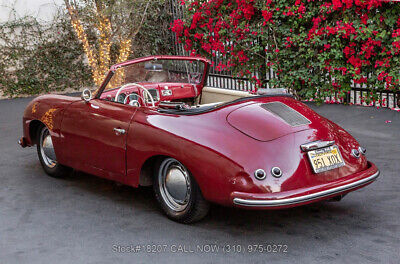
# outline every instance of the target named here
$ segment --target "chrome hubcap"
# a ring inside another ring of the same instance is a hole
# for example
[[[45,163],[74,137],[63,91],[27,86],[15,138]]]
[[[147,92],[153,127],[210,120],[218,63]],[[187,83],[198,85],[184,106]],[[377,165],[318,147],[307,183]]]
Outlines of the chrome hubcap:
[[[169,208],[177,212],[182,211],[187,207],[190,196],[190,179],[189,174],[185,167],[181,163],[176,160],[172,158],[168,158],[162,162],[159,172],[158,177],[158,181],[161,195],[163,199]]]
[[[47,167],[53,168],[57,163],[56,157],[51,137],[48,129],[44,128],[41,132],[39,145],[40,143],[40,150],[42,158]]]

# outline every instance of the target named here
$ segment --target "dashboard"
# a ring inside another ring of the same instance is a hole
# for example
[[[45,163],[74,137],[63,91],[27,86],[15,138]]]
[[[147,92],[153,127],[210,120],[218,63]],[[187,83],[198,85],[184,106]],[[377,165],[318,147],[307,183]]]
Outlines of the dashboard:
[[[160,84],[148,83],[137,83],[144,87],[148,90],[153,99],[155,104],[158,105],[162,101],[167,101],[167,102],[180,100],[183,99],[194,98],[199,95],[199,87],[193,84],[183,83],[164,83]],[[115,97],[120,87],[106,91],[101,94],[100,99],[138,106],[140,106],[144,101],[147,103],[151,103],[151,99],[150,99],[148,94],[141,89],[134,85],[127,87],[121,91],[116,100],[115,101]],[[136,102],[134,104],[129,102]]]

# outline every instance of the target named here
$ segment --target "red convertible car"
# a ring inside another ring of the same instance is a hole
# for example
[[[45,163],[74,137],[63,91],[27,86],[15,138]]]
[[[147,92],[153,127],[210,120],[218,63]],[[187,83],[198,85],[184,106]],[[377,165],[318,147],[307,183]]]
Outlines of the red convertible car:
[[[318,114],[288,94],[250,94],[246,92],[205,87],[210,65],[209,60],[199,57],[153,56],[133,60],[112,66],[103,84],[92,96],[91,90],[84,90],[81,98],[61,95],[46,95],[35,98],[26,108],[23,118],[23,136],[18,143],[23,147],[37,145],[38,157],[46,173],[55,177],[62,177],[72,168],[135,187],[152,185],[157,199],[166,215],[177,222],[189,223],[201,219],[207,214],[209,202],[252,209],[278,209],[297,206],[328,199],[340,200],[347,193],[370,184],[379,176],[379,169],[365,158],[366,150],[344,129]]]

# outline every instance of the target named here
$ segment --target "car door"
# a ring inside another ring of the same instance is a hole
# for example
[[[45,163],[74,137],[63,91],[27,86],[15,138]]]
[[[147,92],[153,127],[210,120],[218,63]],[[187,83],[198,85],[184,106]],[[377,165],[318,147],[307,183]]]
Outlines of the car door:
[[[126,142],[129,125],[137,108],[132,106],[117,103],[99,99],[94,99],[87,102],[83,101],[79,101],[72,104],[67,108],[62,121],[61,131],[64,143],[64,151],[65,164],[81,170],[111,179],[126,175]]]

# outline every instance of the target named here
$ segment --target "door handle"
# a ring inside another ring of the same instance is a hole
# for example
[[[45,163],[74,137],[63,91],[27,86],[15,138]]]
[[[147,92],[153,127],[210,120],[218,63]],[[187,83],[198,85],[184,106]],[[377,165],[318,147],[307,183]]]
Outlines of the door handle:
[[[126,132],[126,130],[124,129],[116,128],[112,129],[115,131],[116,135],[125,134]]]

